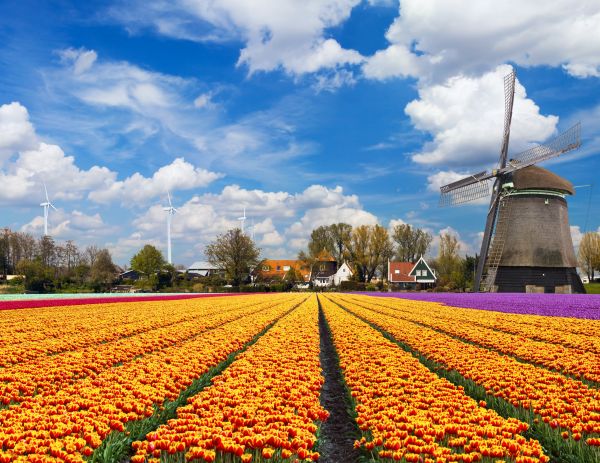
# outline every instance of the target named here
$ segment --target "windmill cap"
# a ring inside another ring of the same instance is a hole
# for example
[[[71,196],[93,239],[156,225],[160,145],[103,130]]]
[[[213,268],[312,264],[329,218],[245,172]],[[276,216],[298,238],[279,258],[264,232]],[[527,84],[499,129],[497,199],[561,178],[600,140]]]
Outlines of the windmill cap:
[[[536,166],[529,166],[513,172],[512,179],[515,189],[520,190],[536,189],[537,190],[553,190],[572,195],[575,195],[573,184],[569,181],[544,168]]]

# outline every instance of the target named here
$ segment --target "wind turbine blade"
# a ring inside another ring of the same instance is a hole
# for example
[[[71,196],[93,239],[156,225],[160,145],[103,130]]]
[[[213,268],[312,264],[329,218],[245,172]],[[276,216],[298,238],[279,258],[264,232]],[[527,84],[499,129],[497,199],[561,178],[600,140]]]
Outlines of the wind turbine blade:
[[[49,199],[47,189],[45,183],[46,182],[42,182],[43,184],[45,193],[46,201],[47,202],[49,203],[50,202]]]
[[[169,206],[172,207],[171,196],[170,197],[170,193],[167,189],[168,198]]]
[[[172,210],[177,213],[179,213],[179,210],[178,209],[173,207]]]
[[[57,210],[57,208],[51,203],[49,203],[49,206],[53,208],[55,210]]]

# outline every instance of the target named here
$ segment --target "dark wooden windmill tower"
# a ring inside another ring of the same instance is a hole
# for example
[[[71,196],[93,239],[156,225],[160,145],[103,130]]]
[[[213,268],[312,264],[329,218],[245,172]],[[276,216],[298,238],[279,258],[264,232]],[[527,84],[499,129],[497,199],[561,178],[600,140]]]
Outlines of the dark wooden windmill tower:
[[[441,188],[440,205],[455,205],[485,197],[491,193],[491,198],[474,286],[475,291],[510,292],[552,292],[573,293],[586,292],[576,271],[576,262],[568,219],[566,196],[574,194],[574,189],[570,182],[535,164],[573,150],[580,146],[580,123],[575,125],[548,143],[534,147],[519,154],[509,161],[507,156],[514,98],[515,76],[514,71],[504,78],[505,94],[505,109],[504,132],[498,167],[490,172],[486,171],[475,174]]]

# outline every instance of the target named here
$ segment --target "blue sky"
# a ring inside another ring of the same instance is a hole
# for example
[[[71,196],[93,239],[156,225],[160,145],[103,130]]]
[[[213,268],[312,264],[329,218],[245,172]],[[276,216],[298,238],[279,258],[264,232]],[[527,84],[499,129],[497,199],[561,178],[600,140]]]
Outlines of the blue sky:
[[[75,2],[66,0],[49,2],[4,0],[0,6],[0,225],[41,235],[43,180],[58,211],[50,213],[50,233],[57,239],[108,246],[121,264],[147,241],[165,249],[166,193],[169,189],[180,212],[173,220],[174,263],[188,264],[203,257],[204,244],[234,225],[244,206],[265,257],[293,257],[305,244],[312,227],[333,222],[393,224],[403,222],[426,228],[436,235],[443,230],[458,234],[464,252],[476,252],[487,206],[478,204],[449,209],[437,208],[438,187],[466,173],[493,167],[500,147],[503,111],[502,77],[514,66],[518,77],[510,152],[519,152],[556,134],[581,120],[584,145],[580,150],[544,165],[578,185],[595,183],[595,189],[583,188],[569,202],[573,236],[576,245],[583,231],[600,228],[600,181],[600,6],[595,2],[550,1],[542,11],[533,0],[498,2],[481,0],[467,12],[460,1],[426,0],[389,1],[329,0],[294,1],[238,0]]]

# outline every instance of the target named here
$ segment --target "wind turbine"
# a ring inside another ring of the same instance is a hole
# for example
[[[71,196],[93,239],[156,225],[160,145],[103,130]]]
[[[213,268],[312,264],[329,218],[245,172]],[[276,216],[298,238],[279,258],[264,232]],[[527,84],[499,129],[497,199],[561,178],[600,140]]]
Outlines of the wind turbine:
[[[167,212],[167,259],[169,264],[172,264],[171,239],[171,228],[172,216],[179,211],[174,207],[173,207],[169,191],[167,191],[168,197],[169,206],[162,209]]]
[[[44,236],[48,236],[48,220],[49,208],[52,207],[55,211],[57,210],[55,206],[50,202],[45,182],[42,182],[44,187],[46,201],[41,203],[40,202],[40,206],[44,208]]]
[[[255,235],[255,224],[254,219],[252,219],[251,224],[251,240],[254,241]]]
[[[246,218],[247,220],[246,213],[246,209],[244,206],[243,212],[243,216],[239,217],[238,217],[237,221],[238,219],[241,223],[241,232],[244,233],[244,225]]]

